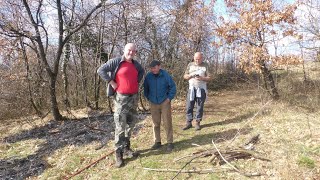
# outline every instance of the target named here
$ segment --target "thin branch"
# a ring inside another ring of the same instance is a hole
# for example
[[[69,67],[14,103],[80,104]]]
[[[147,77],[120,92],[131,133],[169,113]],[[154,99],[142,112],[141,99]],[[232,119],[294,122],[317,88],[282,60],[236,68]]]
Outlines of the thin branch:
[[[189,154],[191,155],[188,155],[174,159],[174,162],[176,162],[188,157],[192,157],[193,155],[194,154]]]
[[[86,127],[90,129],[95,131],[99,131],[102,132],[107,133],[108,131],[98,128],[93,127],[89,125],[87,125],[85,124]]]
[[[172,179],[173,180],[181,173],[183,169],[195,159],[202,156],[202,154],[200,154],[190,159],[178,172]]]
[[[82,23],[77,26],[71,31],[70,32],[70,33],[66,35],[65,39],[63,40],[63,44],[65,44],[73,34],[80,30],[83,26],[85,26],[94,12],[101,7],[103,6],[101,5],[105,2],[101,2],[91,10],[87,15],[82,22]],[[119,3],[112,3],[107,5],[112,6],[117,4]]]
[[[195,156],[193,155],[197,154],[209,151],[210,150],[204,147],[202,148],[205,148],[205,150],[200,150],[189,155],[183,156],[184,157],[175,158],[174,161],[175,162],[179,161],[185,158]],[[192,145],[200,147],[201,147],[203,146],[197,145],[199,144],[192,143]]]
[[[75,176],[79,174],[85,170],[90,168],[92,166],[96,164],[107,157],[108,156],[114,153],[115,151],[113,150],[109,152],[105,155],[99,158],[99,159],[92,162],[90,164],[79,170],[73,174],[71,174],[71,175],[64,178],[66,180],[70,179]]]
[[[212,169],[200,169],[196,170],[198,169],[187,170],[169,169],[161,169],[147,168],[143,168],[144,170],[160,172],[171,172],[188,173],[197,173],[202,174],[213,173],[222,172],[226,172],[226,170],[216,169],[210,168]],[[229,170],[228,168],[227,170]]]

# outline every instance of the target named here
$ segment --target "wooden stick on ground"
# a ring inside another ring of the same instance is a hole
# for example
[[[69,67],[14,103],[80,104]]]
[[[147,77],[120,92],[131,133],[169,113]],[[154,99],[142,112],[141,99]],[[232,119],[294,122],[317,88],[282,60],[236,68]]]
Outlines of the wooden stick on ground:
[[[175,162],[179,161],[185,158],[194,156],[194,155],[198,154],[202,153],[201,154],[206,151],[206,152],[209,151],[206,147],[205,149],[202,149],[195,152],[190,155],[182,156],[184,157],[175,158],[174,161]],[[195,146],[202,147],[200,145],[193,143],[191,144]]]
[[[75,176],[79,174],[85,170],[90,168],[92,166],[96,164],[107,157],[108,156],[114,153],[116,151],[114,150],[113,150],[109,152],[105,155],[99,158],[99,159],[92,162],[90,164],[83,168],[79,170],[73,174],[68,177],[63,178],[66,180],[70,179]]]
[[[178,172],[172,179],[173,180],[180,174],[183,169],[195,159],[202,156],[202,154],[200,154],[195,156],[185,164]]]
[[[160,169],[148,168],[144,168],[142,169],[150,171],[163,172],[172,172],[189,173],[206,173],[223,172],[230,170],[228,169],[224,170],[222,169],[218,170],[220,169],[212,169],[214,168],[208,169],[195,169],[189,170],[173,169]]]

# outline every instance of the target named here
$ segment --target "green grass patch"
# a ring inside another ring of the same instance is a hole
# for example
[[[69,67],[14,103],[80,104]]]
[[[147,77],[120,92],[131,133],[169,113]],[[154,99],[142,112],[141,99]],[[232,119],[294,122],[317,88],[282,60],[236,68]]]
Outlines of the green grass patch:
[[[143,161],[143,165],[144,167],[153,168],[161,168],[162,164],[157,160],[156,159],[158,158],[150,158],[148,159],[147,159]]]
[[[25,158],[30,155],[34,154],[41,146],[41,144],[45,142],[45,140],[41,139],[28,139],[30,140],[21,141],[10,144],[0,144],[0,152],[1,150],[0,157],[1,159],[12,158],[14,157],[16,159]]]
[[[311,169],[314,168],[315,168],[316,164],[315,166],[315,161],[309,157],[304,155],[301,155],[298,160],[298,164],[301,166],[303,166]]]

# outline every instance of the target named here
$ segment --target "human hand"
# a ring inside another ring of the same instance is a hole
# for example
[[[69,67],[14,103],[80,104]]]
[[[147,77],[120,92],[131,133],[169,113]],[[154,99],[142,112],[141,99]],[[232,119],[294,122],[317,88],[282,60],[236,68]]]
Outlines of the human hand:
[[[203,77],[199,75],[196,75],[194,78],[197,80],[203,80]]]
[[[112,80],[109,82],[114,90],[117,89],[118,86],[117,83]]]
[[[191,74],[193,75],[189,75],[189,79],[198,77],[200,75],[196,74]]]

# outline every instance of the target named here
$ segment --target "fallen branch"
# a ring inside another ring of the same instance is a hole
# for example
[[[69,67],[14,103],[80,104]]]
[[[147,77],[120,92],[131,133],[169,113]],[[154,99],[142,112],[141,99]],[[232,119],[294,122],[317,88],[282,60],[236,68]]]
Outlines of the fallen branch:
[[[199,170],[195,169],[190,170],[172,169],[160,169],[148,168],[144,168],[142,169],[150,171],[163,172],[171,172],[188,173],[200,173],[198,174],[206,173],[204,174],[211,173],[222,172],[226,172],[226,170],[216,169],[197,169]],[[227,170],[229,170],[228,168]]]
[[[174,163],[175,162],[179,161],[185,158],[194,156],[192,153],[191,155],[187,155],[179,158],[174,159]]]
[[[208,150],[207,148],[203,149],[202,149],[192,153],[191,155],[187,155],[179,158],[175,158],[174,161],[175,162],[179,161],[185,158],[195,156],[193,155],[199,154],[205,152],[209,151]],[[196,146],[201,147],[200,145],[192,143],[192,145]]]
[[[190,159],[178,172],[172,179],[172,180],[176,178],[187,165],[189,164],[195,159],[202,156],[202,154],[200,154]]]
[[[246,176],[247,177],[259,176],[262,174],[258,173],[246,173],[242,172],[237,168],[230,163],[224,158],[215,144],[213,140],[212,141],[212,142],[215,148],[224,162],[237,172],[242,175]]]
[[[261,176],[261,174],[259,173],[249,173],[243,172],[231,164],[230,161],[232,161],[238,159],[244,159],[253,158],[262,160],[267,161],[271,161],[265,157],[261,157],[257,152],[250,150],[252,149],[236,148],[235,149],[227,148],[228,149],[222,151],[218,149],[216,145],[212,139],[213,146],[214,144],[214,149],[201,149],[189,155],[188,155],[178,158],[175,159],[174,162],[180,161],[180,160],[188,157],[192,158],[187,162],[185,164],[180,170],[164,169],[153,169],[147,168],[147,170],[150,170],[162,172],[177,172],[177,174],[171,179],[175,179],[180,173],[196,173],[205,172],[209,169],[201,170],[182,170],[195,159],[198,158],[202,158],[210,156],[212,157],[207,158],[207,163],[210,163],[215,160],[215,164],[217,164],[221,165],[226,163],[233,170],[244,176],[248,177],[257,176]],[[253,145],[257,143],[260,139],[258,134],[250,139],[245,145],[250,145],[253,149]],[[202,146],[195,144],[191,144],[200,147]],[[212,169],[209,170],[212,171]]]
[[[107,157],[108,156],[114,153],[115,151],[113,150],[109,152],[105,155],[99,158],[99,159],[92,162],[88,165],[81,169],[76,172],[68,177],[63,178],[66,180],[70,179],[75,176],[79,174],[85,170],[90,168],[92,166],[96,164]]]
[[[257,135],[253,137],[246,143],[244,144],[247,145],[252,144],[256,144],[260,139],[260,134],[257,134]]]
[[[85,126],[91,130],[98,131],[102,132],[107,133],[108,131],[101,129],[90,126],[85,124]]]
[[[270,160],[264,157],[262,157],[253,151],[249,150],[241,149],[233,149],[235,150],[231,150],[222,152],[220,150],[220,153],[224,156],[227,161],[230,161],[236,159],[247,159],[253,157],[257,159],[259,159],[265,161],[270,161]],[[215,155],[219,155],[216,151]],[[221,161],[219,164],[223,164]]]
[[[226,162],[231,168],[240,173],[241,173],[240,170],[239,170],[234,166],[227,161],[222,155],[216,146],[213,140],[212,141],[212,142],[215,148],[224,162]]]

